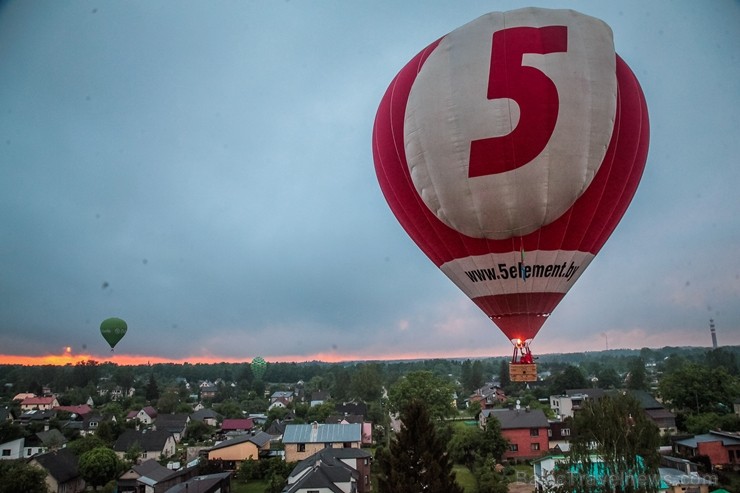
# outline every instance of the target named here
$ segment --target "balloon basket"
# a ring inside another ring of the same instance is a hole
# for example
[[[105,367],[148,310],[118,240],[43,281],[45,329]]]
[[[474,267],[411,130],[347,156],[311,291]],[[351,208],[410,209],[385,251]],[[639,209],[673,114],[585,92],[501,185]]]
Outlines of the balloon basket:
[[[537,365],[533,363],[509,363],[510,380],[513,382],[533,382],[537,381]]]

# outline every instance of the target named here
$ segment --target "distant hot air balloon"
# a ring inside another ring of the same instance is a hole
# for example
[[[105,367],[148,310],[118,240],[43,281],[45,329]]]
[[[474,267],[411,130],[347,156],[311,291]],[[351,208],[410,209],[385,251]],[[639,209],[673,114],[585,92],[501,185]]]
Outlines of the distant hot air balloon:
[[[119,318],[108,318],[101,323],[100,327],[100,331],[105,340],[109,343],[112,352],[118,342],[123,338],[127,331],[127,325],[125,321]]]
[[[261,381],[263,377],[267,367],[267,363],[261,356],[257,356],[252,360],[251,365],[251,370],[256,380]]]
[[[611,29],[602,21],[573,11],[529,8],[487,14],[438,39],[413,58],[393,80],[380,103],[373,130],[373,150],[376,172],[383,194],[401,225],[425,254],[488,316],[515,345],[513,363],[533,363],[521,366],[516,375],[521,382],[537,379],[529,345],[551,313],[604,244],[624,214],[638,186],[647,157],[649,133],[648,114],[642,90],[626,63],[615,53]]]

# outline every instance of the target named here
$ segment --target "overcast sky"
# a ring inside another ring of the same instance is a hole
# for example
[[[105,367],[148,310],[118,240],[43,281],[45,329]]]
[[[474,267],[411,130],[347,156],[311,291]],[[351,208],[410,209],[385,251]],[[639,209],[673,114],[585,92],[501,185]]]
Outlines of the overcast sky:
[[[127,320],[129,327],[112,360],[248,361],[258,354],[271,361],[487,356],[510,355],[510,341],[416,247],[390,212],[376,180],[371,151],[372,125],[380,99],[395,74],[428,43],[489,11],[504,11],[532,5],[514,1],[173,1],[131,0],[124,2],[10,0],[0,3],[0,363],[58,354],[112,357],[98,329],[103,318],[116,316]],[[661,1],[577,2],[535,2],[536,7],[571,8],[606,21],[613,29],[616,49],[639,78],[649,106],[652,139],[646,169],[632,205],[612,237],[543,327],[533,345],[534,353],[710,344],[709,320],[714,318],[720,344],[740,345],[740,2]]]

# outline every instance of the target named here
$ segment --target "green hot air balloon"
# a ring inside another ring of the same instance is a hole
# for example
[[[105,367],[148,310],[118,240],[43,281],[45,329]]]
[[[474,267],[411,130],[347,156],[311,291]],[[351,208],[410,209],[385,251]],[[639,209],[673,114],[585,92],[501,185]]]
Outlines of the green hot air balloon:
[[[252,360],[251,365],[251,369],[254,376],[256,380],[261,381],[267,367],[267,363],[261,356],[257,356]]]
[[[123,338],[127,331],[127,325],[125,321],[119,318],[108,318],[101,323],[100,327],[100,331],[105,340],[109,343],[112,352],[118,342]]]

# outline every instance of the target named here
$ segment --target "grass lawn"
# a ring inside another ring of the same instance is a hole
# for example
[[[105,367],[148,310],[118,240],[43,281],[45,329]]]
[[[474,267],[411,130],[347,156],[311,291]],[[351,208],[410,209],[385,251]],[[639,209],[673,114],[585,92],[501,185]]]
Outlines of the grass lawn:
[[[263,493],[269,484],[267,480],[251,480],[247,483],[237,480],[232,479],[231,484],[231,493]]]
[[[472,473],[466,466],[457,464],[453,468],[456,475],[456,482],[463,488],[466,493],[477,493],[477,488],[475,479]]]

